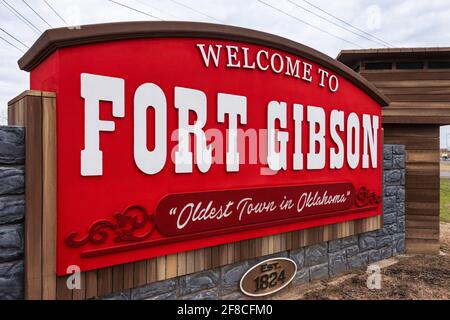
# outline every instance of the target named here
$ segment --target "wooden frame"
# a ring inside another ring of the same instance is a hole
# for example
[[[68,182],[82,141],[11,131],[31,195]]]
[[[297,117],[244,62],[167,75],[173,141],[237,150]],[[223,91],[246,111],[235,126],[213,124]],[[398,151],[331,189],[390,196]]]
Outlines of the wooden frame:
[[[223,266],[234,263],[276,253],[379,229],[382,225],[382,217],[379,216],[254,239],[160,257],[82,273],[81,278],[81,290],[69,290],[66,285],[67,277],[56,277],[56,270],[56,118],[56,97],[53,93],[34,91],[26,91],[10,102],[8,111],[9,125],[26,126],[26,203],[25,226],[25,299],[41,299],[80,300],[102,296],[155,282]]]

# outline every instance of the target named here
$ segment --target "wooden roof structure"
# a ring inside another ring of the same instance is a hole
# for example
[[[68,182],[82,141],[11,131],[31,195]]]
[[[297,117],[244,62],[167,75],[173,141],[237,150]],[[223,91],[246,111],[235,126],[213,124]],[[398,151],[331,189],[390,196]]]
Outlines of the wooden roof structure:
[[[441,48],[395,48],[379,49],[345,50],[341,51],[337,59],[359,73],[373,84],[391,100],[390,107],[383,110],[383,117],[384,123],[427,124],[450,125],[450,47]]]

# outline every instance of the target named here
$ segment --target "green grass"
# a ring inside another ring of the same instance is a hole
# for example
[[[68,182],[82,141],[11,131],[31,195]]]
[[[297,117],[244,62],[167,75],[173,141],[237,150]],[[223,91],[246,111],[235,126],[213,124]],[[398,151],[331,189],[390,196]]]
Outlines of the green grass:
[[[441,178],[440,197],[440,217],[441,221],[443,221],[450,222],[450,179],[448,178]]]

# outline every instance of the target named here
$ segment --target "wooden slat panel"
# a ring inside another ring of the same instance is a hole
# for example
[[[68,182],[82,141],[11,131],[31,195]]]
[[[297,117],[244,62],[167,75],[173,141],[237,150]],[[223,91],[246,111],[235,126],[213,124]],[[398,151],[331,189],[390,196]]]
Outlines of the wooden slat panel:
[[[193,251],[189,251],[187,252],[186,253],[186,272],[187,274],[191,274],[191,273],[195,272],[195,252]]]
[[[42,287],[43,291],[42,298],[45,300],[52,300],[56,299],[56,242],[56,107],[55,98],[42,97],[43,109],[43,196],[43,214],[42,231],[43,235],[42,260]],[[84,292],[84,283],[82,289],[73,294],[79,299],[83,299],[85,295]],[[82,275],[82,281],[84,281],[84,275]]]
[[[187,274],[186,261],[186,252],[181,252],[177,254],[177,275],[180,276]]]
[[[240,250],[240,255],[241,253],[240,260],[248,260],[249,258],[249,241],[247,240],[243,240],[245,241],[241,241]]]
[[[417,220],[414,219],[414,216],[411,216],[406,219],[406,226],[409,230],[410,228],[421,229],[430,229],[437,230],[439,227],[439,223],[436,223],[436,221],[431,219],[432,220],[425,220],[421,219]]]
[[[403,108],[397,107],[389,107],[382,110],[383,117],[389,116],[394,117],[396,116],[399,117],[401,116],[405,118],[413,117],[417,117],[421,116],[425,118],[444,117],[449,117],[449,110],[447,108],[443,109],[439,108],[431,108],[433,107],[426,108],[416,107],[418,108],[407,107]]]
[[[406,162],[426,162],[439,163],[440,158],[440,154],[439,150],[409,150],[406,154]]]
[[[282,251],[281,248],[281,234],[278,234],[273,236],[273,253],[279,252]]]
[[[305,236],[306,241],[305,245],[308,246],[313,245],[319,243],[318,233],[318,229],[316,228],[312,228],[304,230],[306,237]]]
[[[407,163],[406,168],[406,176],[412,175],[423,176],[439,176],[440,172],[439,164],[438,163],[432,164],[434,163]]]
[[[261,240],[259,239],[250,239],[248,243],[248,247],[249,259],[255,258],[256,256],[257,248],[260,244]],[[258,242],[260,243],[257,243]]]
[[[166,259],[166,277],[167,279],[176,277],[177,275],[177,265],[178,259],[177,254],[171,254],[173,255],[168,255]]]
[[[406,217],[407,219],[407,221],[414,221],[433,222],[438,222],[437,226],[438,225],[439,225],[440,218],[439,215],[421,215],[415,214],[417,215],[411,215],[411,214]]]
[[[411,94],[407,95],[403,94],[388,94],[386,95],[391,101],[400,102],[437,102],[450,101],[450,95],[446,94],[436,94],[432,95],[428,94]]]
[[[415,168],[408,170],[407,168],[406,173],[406,181],[408,181],[408,177],[411,176],[421,176],[423,180],[432,177],[439,177],[439,172],[437,171],[431,170],[430,168],[426,171],[420,171],[420,170],[416,168],[414,169]],[[435,194],[439,193],[439,187],[431,188],[425,188],[424,186],[420,186],[412,189],[425,189],[434,190]],[[409,189],[409,187],[406,191],[407,194]],[[432,181],[432,179],[430,183],[431,185]]]
[[[450,101],[421,102],[411,101],[405,102],[395,101],[391,101],[389,107],[384,109],[385,110],[396,109],[426,109],[424,110],[431,109],[444,109],[444,111],[450,107]],[[421,131],[419,127],[417,131]]]
[[[119,292],[124,290],[124,267],[123,265],[120,265],[112,267],[112,278],[113,292]]]
[[[24,238],[25,254],[24,261],[25,267],[25,299],[43,299],[42,268],[42,244],[43,194],[43,171],[35,168],[42,168],[43,162],[43,139],[42,135],[43,131],[42,124],[43,117],[41,95],[33,96],[28,92],[23,94],[9,105],[10,113],[15,114],[10,121],[10,125],[21,125],[26,126],[26,131],[25,156],[26,160],[25,173],[25,182],[26,186],[25,195],[26,206],[25,219],[25,240]],[[49,292],[50,288],[46,286],[45,290],[47,297],[54,294]]]
[[[286,251],[287,245],[287,237],[288,233],[286,233],[278,235],[280,236],[280,251]]]
[[[297,231],[298,235],[298,243],[297,248],[306,246],[308,245],[307,238],[307,231],[305,230],[299,230],[301,231]],[[341,224],[337,225],[340,226],[340,225]]]
[[[439,138],[439,127],[435,125],[421,125],[411,124],[413,125],[405,124],[400,125],[396,124],[394,125],[385,125],[384,128],[385,128],[384,132],[385,138],[390,137],[400,137],[421,138]]]
[[[142,286],[146,284],[147,274],[146,276],[147,268],[147,262],[148,261],[144,260],[142,261],[138,261],[134,263],[134,287],[138,287]]]
[[[128,289],[133,288],[134,284],[134,264],[132,263],[128,263],[124,265],[124,289]]]
[[[156,258],[157,263],[156,274],[157,281],[161,281],[166,279],[166,258],[165,256],[161,256],[161,257]]]
[[[434,202],[432,203],[438,202],[440,197],[439,194],[439,189],[413,189],[411,188],[407,190],[406,195],[406,201],[411,202],[411,201],[422,202]]]
[[[209,247],[204,249],[204,269],[207,270],[211,269],[212,267],[212,257],[211,248]]]
[[[211,248],[211,252],[212,268],[216,268],[220,266],[220,250],[219,246],[215,246]]]
[[[96,297],[98,295],[97,284],[97,270],[92,270],[94,271],[89,271],[85,273],[86,281],[86,299],[88,299]]]
[[[43,147],[42,140],[42,101],[41,97],[26,97],[26,113],[25,117],[26,125],[26,170],[25,174],[26,192],[25,199],[26,203],[25,226],[25,250],[26,254],[25,263],[25,291],[30,294],[25,298],[30,299],[42,299],[42,221],[43,217],[42,206],[43,206],[42,189],[43,174],[41,170],[35,168],[42,168]]]
[[[405,209],[408,216],[411,215],[426,215],[439,216],[439,205],[440,207],[439,201],[431,202],[425,202],[407,201],[405,204]]]
[[[425,253],[426,254],[435,253],[435,254],[439,253],[440,248],[440,244],[438,240],[434,240],[414,239],[408,239],[406,243],[406,249],[408,253],[417,254],[421,254]]]
[[[268,254],[272,254],[275,253],[274,247],[275,239],[276,236],[273,235],[268,237]]]
[[[147,283],[152,283],[157,281],[157,262],[156,258],[152,259],[148,259],[147,262]]]
[[[383,120],[386,134],[389,138],[393,131],[403,130],[404,126],[409,123],[412,124],[416,124],[417,128],[408,131],[418,136],[422,131],[424,127],[427,128],[432,126],[428,125],[424,126],[424,124],[433,124],[434,132],[439,132],[437,124],[446,124],[450,123],[450,106],[449,102],[398,102],[392,101],[389,107],[383,109]]]
[[[226,244],[219,246],[219,265],[222,266],[227,265],[228,263],[228,245]]]
[[[14,105],[8,106],[7,110],[8,118],[8,125],[12,126],[13,125],[19,125],[18,122],[18,120],[16,116],[17,111],[18,107],[18,105],[16,104]]]
[[[406,189],[408,190],[411,188],[419,189],[422,188],[431,188],[435,190],[440,188],[440,177],[437,175],[415,175],[410,173],[407,177],[406,182]]]
[[[385,88],[414,88],[418,87],[423,88],[435,88],[450,87],[450,80],[406,80],[402,81],[378,81],[372,82],[376,87],[380,89]]]
[[[292,235],[294,233],[290,232],[285,235],[286,239],[286,250],[291,250],[293,248]]]
[[[227,244],[227,264],[231,264],[234,263],[234,243],[231,243]]]
[[[99,296],[103,296],[108,295],[112,293],[112,268],[104,268],[98,270],[98,294]]]
[[[422,239],[435,240],[439,240],[439,229],[434,229],[414,228],[408,228],[406,231],[406,238],[409,239]]]
[[[72,300],[73,298],[73,291],[68,289],[67,285],[67,281],[68,277],[66,276],[64,277],[57,277],[56,281],[57,283],[56,299],[59,300]]]
[[[297,248],[301,247],[299,236],[299,232],[298,231],[294,231],[293,233],[292,231],[291,237],[292,245],[292,249],[297,249]]]
[[[439,146],[439,139],[435,138],[428,138],[416,139],[408,137],[392,137],[386,136],[385,139],[385,143],[388,144],[402,144],[407,146],[407,149],[411,148],[412,149],[432,150],[436,150]]]
[[[262,256],[268,255],[270,254],[269,249],[269,237],[266,237],[261,239],[261,247],[260,251]],[[256,252],[256,255],[258,255],[258,249]]]
[[[447,115],[431,116],[426,117],[420,114],[413,114],[415,115],[407,114],[395,115],[383,114],[383,125],[392,124],[427,124],[442,125],[446,125],[450,123],[450,116]]]
[[[355,221],[355,225],[354,230],[356,234],[362,233],[365,231],[363,231],[365,226],[362,222],[361,220],[357,220],[359,221]],[[335,238],[334,230],[333,226],[330,226],[331,231],[330,240]]]
[[[365,71],[360,73],[362,76],[371,81],[404,81],[409,80],[407,81],[416,80],[450,80],[450,72],[446,72],[430,71],[423,70],[415,72],[397,72],[399,71],[394,72],[390,71],[386,72]]]
[[[325,242],[330,240],[333,239],[332,232],[332,226],[330,225],[325,225],[327,226],[323,226],[322,236],[322,240]],[[356,227],[354,227],[354,231],[357,232],[356,229]],[[354,225],[356,225],[355,222]]]
[[[240,261],[240,257],[241,255],[240,251],[241,249],[240,242],[236,242],[235,244],[234,242],[234,257],[233,261],[236,262]]]
[[[395,87],[383,88],[379,90],[386,95],[443,95],[450,95],[450,86],[446,87],[433,87],[432,88],[426,87]],[[445,100],[437,100],[440,101],[449,101],[444,99]],[[391,101],[400,101],[396,99]],[[411,100],[414,101],[422,101],[420,100]]]

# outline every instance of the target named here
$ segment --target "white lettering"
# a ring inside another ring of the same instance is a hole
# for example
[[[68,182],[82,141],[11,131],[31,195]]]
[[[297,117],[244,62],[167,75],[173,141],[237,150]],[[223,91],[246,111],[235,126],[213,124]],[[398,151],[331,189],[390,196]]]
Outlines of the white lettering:
[[[103,173],[103,154],[100,148],[100,131],[111,132],[115,131],[115,123],[111,121],[104,121],[99,119],[100,107],[100,101],[108,101],[112,102],[112,113],[115,118],[123,118],[125,115],[125,83],[124,79],[110,77],[83,73],[81,76],[81,95],[85,100],[85,144],[84,148],[81,152],[81,176],[101,176]]]
[[[206,106],[207,102],[206,95],[201,91],[187,88],[175,87],[175,106],[179,111],[179,124],[178,128],[179,138],[178,150],[175,154],[175,164],[177,173],[190,173],[193,169],[193,156],[190,150],[190,134],[195,135],[195,146],[196,162],[200,171],[204,173],[209,170],[212,163],[212,150],[210,146],[207,146],[206,136],[203,130],[207,119],[207,110]],[[195,112],[197,118],[195,124],[189,125],[189,111]]]

